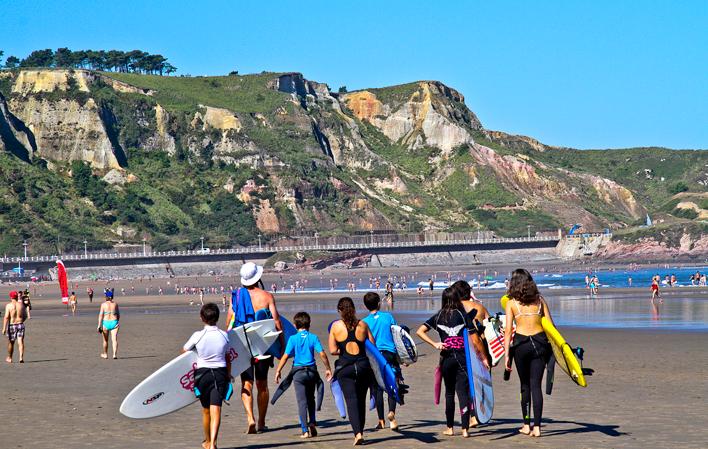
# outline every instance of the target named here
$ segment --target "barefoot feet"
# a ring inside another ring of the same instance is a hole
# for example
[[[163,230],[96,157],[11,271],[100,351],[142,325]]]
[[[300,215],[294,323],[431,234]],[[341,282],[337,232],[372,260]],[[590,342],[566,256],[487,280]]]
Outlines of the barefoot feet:
[[[530,435],[530,426],[525,424],[519,429],[519,433],[526,435]]]

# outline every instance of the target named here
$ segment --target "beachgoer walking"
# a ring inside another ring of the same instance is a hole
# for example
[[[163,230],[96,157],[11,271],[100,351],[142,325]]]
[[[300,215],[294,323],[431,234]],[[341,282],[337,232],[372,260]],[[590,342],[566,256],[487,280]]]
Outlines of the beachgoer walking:
[[[445,406],[446,428],[443,434],[447,436],[454,436],[454,422],[458,409],[461,413],[461,419],[462,437],[469,438],[470,416],[471,412],[470,407],[471,402],[464,349],[464,343],[470,324],[463,305],[456,291],[451,287],[446,287],[442,293],[442,305],[440,310],[421,325],[417,331],[417,335],[425,342],[440,351],[439,365],[436,369],[440,371],[445,388]],[[440,341],[434,341],[426,334],[431,330],[437,331]],[[459,408],[455,406],[455,395],[457,395]]]
[[[368,339],[375,344],[372,334],[368,326],[364,321],[357,319],[355,307],[351,298],[345,297],[339,300],[337,308],[341,319],[334,322],[331,327],[329,335],[328,345],[330,354],[340,356],[335,363],[335,372],[334,376],[340,384],[347,408],[347,416],[351,424],[354,435],[354,445],[361,445],[364,441],[363,433],[365,424],[367,401],[366,394],[374,381],[374,375],[365,351],[365,340]]]
[[[659,289],[659,283],[657,279],[653,278],[651,286],[651,291],[652,295],[651,300],[653,302],[658,298],[661,304],[662,302],[663,304],[663,299],[661,299],[661,297]]]
[[[118,343],[118,337],[120,314],[119,307],[114,301],[114,294],[113,289],[105,289],[105,302],[100,307],[98,315],[98,322],[97,331],[102,335],[102,347],[101,358],[108,359],[108,341],[110,336],[113,348],[113,359],[117,359]]]
[[[397,325],[397,322],[391,313],[380,311],[381,301],[380,295],[374,292],[369,292],[364,295],[363,301],[365,306],[370,313],[363,320],[368,326],[376,342],[376,345],[380,352],[396,373],[397,381],[400,384],[402,380],[402,374],[398,359],[396,348],[391,330],[391,325]],[[375,399],[377,412],[379,421],[376,429],[383,429],[385,426],[384,411],[384,390],[377,386],[375,390]],[[396,405],[396,399],[388,394],[388,413],[385,417],[388,419],[391,430],[398,430],[398,424],[395,417]]]
[[[519,429],[520,433],[537,437],[542,436],[540,431],[543,406],[543,399],[541,387],[541,383],[546,365],[551,354],[551,348],[541,323],[541,318],[545,316],[548,320],[552,320],[548,306],[539,291],[530,273],[523,269],[517,269],[512,274],[507,294],[511,299],[507,302],[506,309],[505,346],[506,370],[510,372],[512,359],[514,360],[521,384],[521,405],[523,421],[523,426]],[[529,409],[533,403],[533,426],[531,422]],[[516,333],[512,340],[512,323],[516,323]]]
[[[76,295],[74,291],[72,291],[70,296],[69,299],[72,315],[75,315],[77,310],[77,299]]]
[[[227,331],[255,320],[254,314],[260,310],[265,309],[274,321],[277,330],[282,331],[282,325],[273,295],[265,290],[261,278],[263,274],[263,267],[250,262],[242,266],[240,271],[241,281],[244,291],[234,291],[227,319]],[[247,416],[247,434],[265,431],[267,427],[265,423],[270,394],[268,387],[268,371],[273,365],[272,357],[265,360],[255,361],[252,367],[241,373],[241,397]],[[253,387],[254,381],[257,391],[258,421],[255,420],[253,409]],[[281,348],[285,347],[284,337],[280,334]]]
[[[94,290],[91,288],[87,288],[87,293],[89,298],[89,302],[92,303],[93,298],[94,294]]]
[[[317,336],[309,332],[311,321],[310,315],[305,312],[298,312],[293,319],[297,332],[288,339],[285,351],[275,372],[275,383],[280,384],[282,370],[286,364],[289,357],[294,357],[293,367],[283,383],[277,390],[281,394],[292,383],[294,384],[300,424],[302,433],[300,438],[309,438],[317,436],[316,407],[315,393],[318,387],[323,395],[324,385],[319,375],[315,361],[315,352],[319,355],[326,368],[325,375],[327,381],[331,381],[332,375],[329,360]],[[273,400],[277,399],[275,395]]]
[[[203,329],[194,333],[182,348],[182,352],[196,350],[197,354],[196,370],[194,372],[194,391],[199,399],[202,406],[202,423],[204,438],[201,446],[205,449],[216,449],[221,417],[222,402],[229,399],[233,391],[231,387],[231,360],[228,356],[230,347],[228,334],[217,327],[219,316],[219,310],[217,305],[213,303],[203,305],[200,311],[200,317],[204,325]]]
[[[17,342],[19,353],[19,363],[24,363],[25,347],[24,341],[25,333],[25,321],[30,318],[27,313],[27,309],[23,302],[19,300],[19,296],[17,291],[12,291],[9,293],[10,303],[5,306],[5,314],[3,318],[3,323],[2,334],[8,336],[8,355],[5,360],[8,363],[12,363],[15,342]]]

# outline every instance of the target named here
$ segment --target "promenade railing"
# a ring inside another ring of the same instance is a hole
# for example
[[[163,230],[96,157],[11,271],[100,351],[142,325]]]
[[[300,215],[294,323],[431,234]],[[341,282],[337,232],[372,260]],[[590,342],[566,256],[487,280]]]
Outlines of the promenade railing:
[[[103,260],[141,258],[173,258],[185,256],[236,255],[256,255],[287,251],[330,251],[361,250],[383,248],[407,248],[462,245],[478,245],[558,241],[558,236],[543,236],[504,238],[499,237],[485,238],[473,238],[469,237],[452,239],[444,238],[435,238],[437,234],[431,234],[422,239],[417,239],[393,241],[376,241],[387,236],[358,236],[360,241],[368,238],[368,242],[364,241],[348,243],[333,243],[321,244],[315,241],[305,244],[267,244],[230,248],[159,251],[121,252],[111,251],[54,255],[19,257],[1,257],[0,261],[6,264],[17,264],[25,262],[52,262],[58,259],[69,261],[88,260]],[[314,237],[308,240],[316,240]]]

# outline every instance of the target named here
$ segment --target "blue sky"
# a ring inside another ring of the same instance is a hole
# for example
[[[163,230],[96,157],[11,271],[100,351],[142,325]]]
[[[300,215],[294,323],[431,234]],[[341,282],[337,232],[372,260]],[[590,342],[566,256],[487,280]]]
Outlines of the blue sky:
[[[182,74],[224,74],[236,68],[241,73],[268,71],[301,71],[307,78],[327,83],[334,89],[345,84],[350,90],[398,84],[421,79],[438,79],[464,93],[467,104],[488,128],[532,136],[548,144],[586,148],[608,148],[655,145],[676,148],[708,148],[708,1],[392,1],[143,1],[48,1],[0,0],[0,50],[22,58],[33,49],[67,47],[74,49],[138,49],[166,55]]]

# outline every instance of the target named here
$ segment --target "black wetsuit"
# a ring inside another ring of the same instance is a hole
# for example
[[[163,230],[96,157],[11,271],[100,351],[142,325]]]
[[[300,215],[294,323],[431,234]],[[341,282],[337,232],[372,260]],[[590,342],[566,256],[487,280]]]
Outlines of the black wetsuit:
[[[468,429],[469,425],[471,406],[463,338],[466,338],[468,323],[463,312],[458,310],[447,311],[441,310],[430,318],[424,324],[427,328],[436,330],[440,337],[440,341],[446,344],[447,348],[440,353],[440,365],[445,388],[445,411],[447,427],[453,428],[456,410],[455,403],[455,394],[457,394],[461,415],[461,429]]]
[[[341,354],[335,364],[336,378],[339,382],[347,407],[347,412],[354,434],[363,433],[365,421],[367,402],[367,392],[374,381],[374,375],[365,351],[364,342],[356,339],[355,330],[348,330],[347,338],[342,342],[336,342]],[[358,354],[351,354],[347,352],[346,345],[351,342],[356,343],[359,349]]]
[[[534,427],[540,426],[543,407],[543,398],[541,385],[545,368],[551,353],[550,345],[544,331],[531,336],[516,333],[511,349],[521,385],[521,405],[524,423],[530,425],[529,404],[533,401]]]

